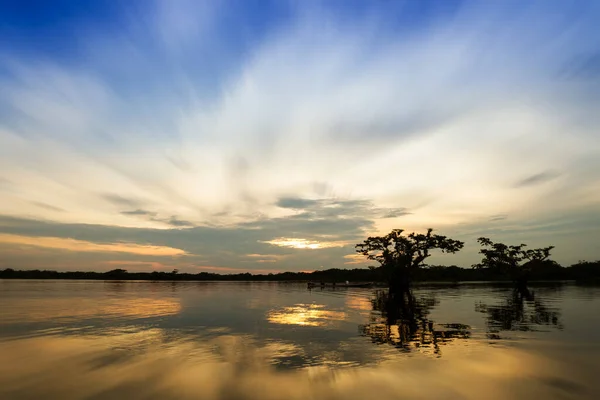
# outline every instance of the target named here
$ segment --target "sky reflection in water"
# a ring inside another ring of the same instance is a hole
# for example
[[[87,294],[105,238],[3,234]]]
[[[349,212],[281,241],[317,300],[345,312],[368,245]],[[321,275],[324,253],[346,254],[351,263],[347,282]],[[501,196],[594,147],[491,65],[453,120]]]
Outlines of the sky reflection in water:
[[[477,285],[450,287],[423,287],[392,307],[383,294],[370,290],[308,290],[302,285],[246,283],[55,282],[0,281],[0,398],[42,398],[87,399],[140,398],[272,399],[289,398],[365,399],[376,393],[380,399],[443,398],[503,399],[508,398],[599,398],[600,388],[595,377],[600,351],[600,340],[595,333],[600,324],[597,314],[600,290],[566,285],[534,288],[528,296],[520,296],[508,288]]]

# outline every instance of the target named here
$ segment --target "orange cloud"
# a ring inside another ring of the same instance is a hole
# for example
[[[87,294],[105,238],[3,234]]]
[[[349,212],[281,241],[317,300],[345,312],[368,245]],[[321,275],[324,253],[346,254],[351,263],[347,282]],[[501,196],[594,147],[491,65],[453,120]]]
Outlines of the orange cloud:
[[[243,260],[240,262],[246,262],[267,263],[273,263],[278,261],[286,257],[285,255],[269,254],[247,254],[243,257],[250,258],[250,260]]]
[[[104,244],[68,238],[50,237],[33,237],[9,234],[0,234],[0,243],[48,248],[77,252],[114,252],[127,253],[139,255],[158,256],[178,256],[188,254],[183,250],[166,246],[143,245],[134,243],[112,243]]]
[[[364,256],[360,254],[349,254],[342,257],[348,260],[343,264],[363,264],[367,262],[368,261],[365,256]]]
[[[149,267],[155,270],[168,269],[173,268],[172,266],[166,265],[159,262],[151,261],[138,261],[116,260],[112,260],[104,263],[111,266],[124,266],[137,268],[138,267],[142,268]]]
[[[269,254],[246,254],[245,257],[254,258],[258,258],[265,259],[269,258],[274,259],[280,259],[285,257],[285,255]]]

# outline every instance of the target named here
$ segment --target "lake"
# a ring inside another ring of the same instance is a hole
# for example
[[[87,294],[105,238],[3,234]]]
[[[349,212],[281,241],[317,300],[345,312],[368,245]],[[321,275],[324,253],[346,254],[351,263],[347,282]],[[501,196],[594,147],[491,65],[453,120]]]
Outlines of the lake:
[[[528,293],[517,293],[507,286],[480,283],[416,286],[412,295],[391,301],[383,291],[357,288],[311,289],[296,283],[76,281],[0,280],[0,399],[320,399],[600,399],[599,359],[600,353],[600,288],[563,284],[533,285]]]

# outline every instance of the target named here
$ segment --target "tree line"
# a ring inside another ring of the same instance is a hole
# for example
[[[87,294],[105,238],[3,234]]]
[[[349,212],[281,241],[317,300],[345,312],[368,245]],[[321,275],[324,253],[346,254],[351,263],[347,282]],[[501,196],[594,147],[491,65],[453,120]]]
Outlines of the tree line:
[[[150,272],[131,272],[119,269],[106,272],[80,271],[22,270],[16,270],[9,268],[0,271],[0,279],[70,279],[115,280],[182,281],[260,281],[335,282],[388,282],[387,271],[381,267],[341,269],[336,268],[316,271],[311,273],[299,272],[288,272],[268,274],[252,274],[248,273],[232,274],[221,274],[205,272],[196,273]],[[462,268],[454,265],[450,266],[427,265],[420,268],[413,275],[413,282],[448,282],[471,281],[505,281],[509,279],[498,271],[473,268]],[[592,262],[582,261],[573,265],[564,267],[553,261],[546,261],[532,266],[530,277],[531,281],[542,280],[573,280],[588,283],[600,283],[600,260]]]

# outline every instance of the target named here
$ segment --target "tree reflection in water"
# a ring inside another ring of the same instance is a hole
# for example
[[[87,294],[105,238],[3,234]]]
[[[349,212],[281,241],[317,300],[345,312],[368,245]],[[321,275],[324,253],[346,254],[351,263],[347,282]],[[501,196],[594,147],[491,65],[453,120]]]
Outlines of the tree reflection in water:
[[[390,294],[386,291],[377,291],[372,301],[373,310],[381,312],[381,318],[372,317],[371,323],[359,327],[361,334],[370,337],[374,344],[390,344],[406,352],[417,350],[431,352],[437,356],[441,356],[440,346],[449,342],[456,338],[465,339],[470,337],[470,326],[456,323],[448,324],[436,324],[428,318],[429,313],[438,303],[437,299],[432,296],[416,298],[411,291],[406,291]]]
[[[480,303],[476,305],[476,311],[487,314],[487,324],[488,338],[493,339],[500,339],[500,331],[537,331],[539,326],[552,326],[558,329],[562,329],[563,325],[560,321],[560,316],[559,312],[545,305],[542,299],[533,292],[526,288],[512,290],[506,297],[500,305],[488,305],[484,303]]]

